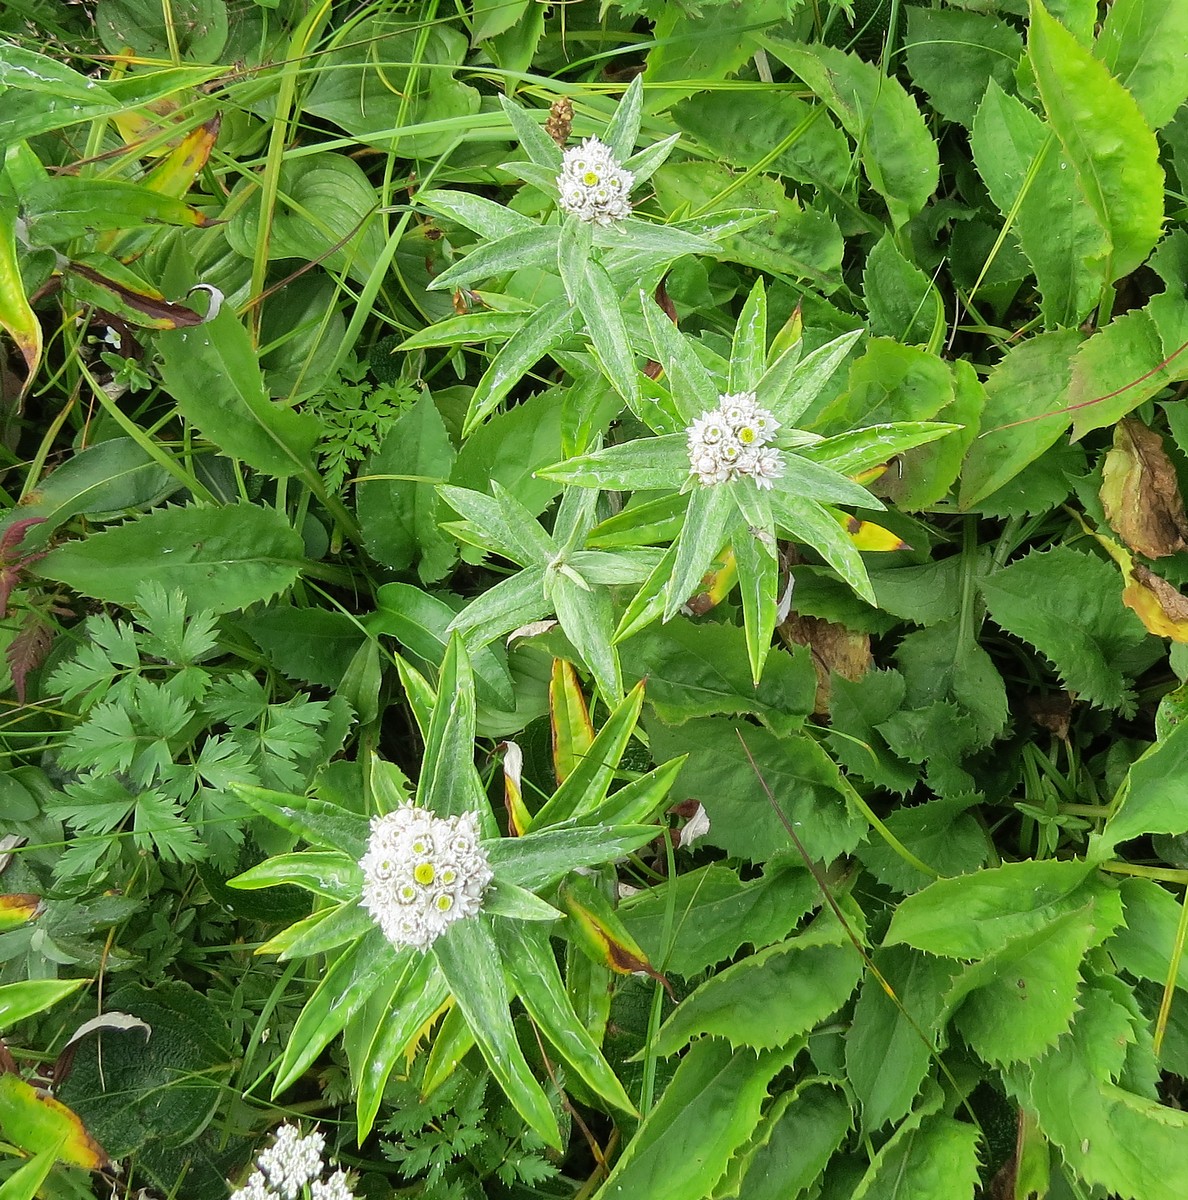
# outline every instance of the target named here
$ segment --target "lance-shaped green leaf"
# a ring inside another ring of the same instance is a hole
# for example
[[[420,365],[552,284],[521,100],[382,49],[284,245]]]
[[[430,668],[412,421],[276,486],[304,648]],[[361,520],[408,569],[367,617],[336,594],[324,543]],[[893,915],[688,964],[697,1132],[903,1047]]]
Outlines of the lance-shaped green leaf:
[[[656,490],[679,489],[689,474],[689,458],[685,433],[675,433],[657,437],[640,439],[615,445],[539,470],[537,475],[585,487],[596,487],[605,490]]]
[[[417,332],[400,344],[396,350],[405,351],[432,347],[451,346],[510,338],[524,324],[528,314],[522,311],[501,311],[487,310],[464,314],[434,323]]]
[[[0,1032],[50,1007],[85,985],[87,980],[27,980],[0,985]]]
[[[640,297],[645,319],[657,358],[664,370],[668,389],[683,418],[689,422],[718,406],[719,393],[716,385],[687,342],[661,308],[641,290]]]
[[[668,981],[653,967],[646,954],[631,935],[604,894],[586,877],[574,873],[559,888],[559,899],[569,918],[565,932],[592,961],[620,974],[644,973],[668,987]]]
[[[767,309],[763,279],[761,275],[753,287],[736,322],[730,357],[730,368],[728,389],[730,393],[754,392],[765,372]]]
[[[564,915],[551,905],[538,897],[532,892],[515,884],[496,878],[488,886],[483,896],[483,911],[493,915],[513,919],[518,922],[524,921],[553,923]]]
[[[771,644],[777,619],[778,563],[774,539],[767,530],[736,533],[732,541],[737,570],[749,659],[754,683],[758,685]]]
[[[778,526],[792,539],[807,544],[817,551],[860,596],[872,605],[876,604],[872,587],[860,555],[836,518],[825,508],[813,501],[784,493],[773,493],[771,500],[773,512]]]
[[[666,589],[664,620],[670,620],[697,590],[702,578],[728,542],[733,532],[743,521],[731,491],[733,486],[754,486],[751,478],[744,478],[732,484],[698,485],[692,490],[686,522],[678,541],[672,575]]]
[[[370,913],[355,902],[341,904],[331,909],[322,910],[294,923],[258,947],[256,952],[276,955],[283,961],[328,954],[348,944],[357,942],[376,926]]]
[[[607,379],[628,404],[635,408],[639,402],[639,385],[634,353],[618,295],[605,269],[595,260],[587,260],[583,265],[583,277],[578,286],[576,300],[585,323],[585,329],[592,342],[594,354]]]
[[[679,756],[619,788],[604,803],[590,811],[583,810],[578,819],[590,827],[645,822],[663,805],[687,757]]]
[[[1133,96],[1110,75],[1105,65],[1049,14],[1040,0],[1032,0],[1027,48],[1045,110],[1097,216],[1112,241],[1111,280],[1128,275],[1147,258],[1159,237],[1162,229],[1164,177],[1155,136],[1146,123]]]
[[[865,488],[829,467],[825,467],[805,456],[785,450],[783,454],[785,469],[784,475],[772,481],[771,492],[833,504],[846,504],[869,508],[880,509],[886,507]]]
[[[1096,53],[1136,100],[1145,119],[1152,129],[1159,129],[1170,121],[1188,96],[1188,73],[1182,68],[1188,53],[1188,5],[1162,3],[1157,0],[1113,0],[1096,43]]]
[[[594,1091],[612,1105],[631,1114],[636,1111],[622,1085],[600,1050],[574,1011],[545,932],[537,928],[509,921],[493,922],[493,931],[512,987],[522,1000],[530,1016],[559,1054]]]
[[[416,204],[447,215],[491,242],[511,234],[538,230],[537,222],[500,203],[472,193],[445,189],[431,189],[415,193]]]
[[[632,155],[623,161],[623,166],[634,174],[636,188],[650,178],[668,158],[682,135],[678,132]]]
[[[475,812],[485,835],[493,831],[494,821],[474,764],[474,746],[476,711],[473,677],[468,655],[459,635],[453,634],[439,673],[436,701],[427,736],[416,796],[417,805],[430,810],[443,817]]]
[[[958,425],[939,422],[902,422],[893,424],[875,425],[837,435],[798,449],[797,453],[801,458],[825,465],[839,474],[850,476],[887,462],[896,456],[916,447],[939,439],[962,428]]]
[[[623,825],[607,827],[555,827],[530,832],[518,838],[501,838],[482,844],[491,866],[499,879],[531,891],[538,891],[554,883],[576,868],[595,866],[619,860],[654,839],[658,833],[657,827],[650,825]]]
[[[544,582],[547,566],[535,565],[527,568],[484,592],[469,604],[451,623],[448,631],[465,633],[467,642],[476,646],[483,646],[546,615],[549,606],[544,595]]]
[[[633,218],[629,218],[606,228],[599,227],[594,230],[594,245],[611,252],[605,263],[612,276],[631,273],[631,277],[638,279],[643,270],[686,255],[702,255],[718,253],[720,248],[717,241],[700,233],[674,225],[662,225]]]
[[[623,546],[638,546],[667,543],[674,539],[683,525],[688,502],[687,495],[672,494],[639,503],[633,503],[600,523],[592,530],[586,544],[592,548],[607,549]]]
[[[523,267],[544,267],[552,264],[556,260],[558,240],[556,228],[535,225],[530,229],[520,230],[478,247],[430,281],[427,286],[431,290],[453,289],[466,286],[472,282],[511,272]]]
[[[41,326],[27,299],[18,261],[15,234],[18,207],[6,199],[0,202],[0,326],[12,337],[26,365],[26,375],[22,388],[22,395],[29,386],[40,365],[43,346]]]
[[[574,328],[574,309],[559,303],[547,303],[518,329],[496,355],[475,388],[463,427],[463,437],[468,436],[498,405],[531,368],[536,363],[559,344]]]
[[[562,160],[562,151],[535,119],[517,103],[501,95],[499,100],[517,138],[533,163],[552,171],[554,176],[559,172]]]
[[[499,951],[485,918],[481,917],[454,921],[435,942],[431,950],[494,1078],[520,1114],[545,1141],[560,1150],[561,1134],[545,1093],[532,1074],[521,1050],[508,1008],[509,1001]]]
[[[625,552],[613,552],[594,550],[578,550],[566,556],[565,562],[588,583],[608,585],[639,584],[646,580],[662,558],[662,550],[651,548]]]
[[[495,479],[492,483],[494,496],[489,497],[480,492],[448,485],[438,486],[441,496],[476,529],[489,549],[524,566],[546,562],[556,555],[557,547],[528,509]]]
[[[448,998],[449,988],[433,956],[426,954],[412,960],[382,1007],[382,1013],[372,1026],[373,1034],[356,1070],[357,1093],[356,1100],[358,1140],[360,1144],[371,1130],[389,1077],[423,1027]]]
[[[580,294],[583,288],[585,270],[591,254],[593,243],[592,225],[569,213],[565,218],[561,227],[557,245],[557,269],[571,304],[578,304]]]
[[[604,588],[590,585],[571,568],[560,563],[547,569],[544,578],[545,592],[563,630],[593,675],[604,698],[610,703],[616,703],[622,696],[622,677],[617,653],[613,645],[614,617],[610,596]]]
[[[555,792],[533,818],[530,828],[538,830],[587,815],[605,800],[619,762],[637,725],[644,697],[644,684],[642,680],[613,710],[600,731]]]
[[[755,388],[757,402],[770,411],[782,425],[790,426],[807,410],[841,365],[864,331],[860,329],[843,335],[820,347],[801,360],[799,342],[793,343],[764,371]]]
[[[378,928],[374,928],[341,954],[325,973],[297,1019],[277,1072],[273,1095],[278,1095],[301,1075],[374,992],[389,985],[419,952],[407,949],[396,954]]]
[[[615,631],[614,639],[616,643],[626,640],[664,616],[665,592],[675,564],[678,546],[674,541],[649,577],[644,582],[624,612]]]
[[[49,176],[20,198],[33,244],[62,243],[100,231],[168,225],[196,228],[211,224],[211,219],[192,206],[139,185],[115,180],[83,179],[68,175]]]
[[[362,885],[362,873],[356,860],[342,851],[304,851],[274,856],[235,877],[228,885],[245,890],[253,890],[287,884],[295,885],[320,896],[339,901],[352,900],[359,895]]]
[[[621,163],[631,156],[638,137],[642,114],[643,86],[642,76],[636,75],[621,98],[616,110],[601,139],[611,150],[615,158]]]
[[[369,831],[368,819],[325,800],[268,790],[254,786],[231,783],[230,789],[254,810],[283,828],[324,850],[341,852],[356,861],[365,854]]]

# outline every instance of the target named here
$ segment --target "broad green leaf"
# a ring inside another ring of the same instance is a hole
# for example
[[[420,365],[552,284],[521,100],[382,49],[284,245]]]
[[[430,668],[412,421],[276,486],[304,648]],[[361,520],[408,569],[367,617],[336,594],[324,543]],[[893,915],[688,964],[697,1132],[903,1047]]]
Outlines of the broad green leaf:
[[[41,93],[57,99],[68,100],[79,104],[114,103],[97,81],[78,72],[53,57],[35,52],[5,38],[0,44],[0,86],[10,89]]]
[[[907,944],[936,955],[955,958],[981,959],[1002,949],[1015,940],[1045,927],[1066,913],[1082,906],[1105,886],[1093,882],[1091,865],[1081,861],[1025,860],[950,879],[941,879],[903,900],[896,911],[886,937],[885,945]]]
[[[335,124],[360,141],[392,155],[431,159],[448,152],[455,143],[459,128],[473,122],[480,108],[480,92],[459,78],[456,69],[468,51],[468,40],[460,31],[441,21],[425,26],[412,15],[403,18],[386,11],[357,22],[338,22],[334,45],[318,54],[317,67],[301,106],[303,111]]]
[[[87,596],[130,606],[145,584],[157,582],[167,590],[180,587],[193,607],[224,613],[272,598],[295,583],[305,565],[303,540],[280,511],[249,504],[236,504],[221,508],[162,508],[132,521],[58,547],[36,565],[37,574],[62,582]]]
[[[785,937],[811,906],[819,901],[819,891],[811,875],[803,868],[787,864],[769,867],[761,878],[743,882],[734,871],[716,864],[680,874],[674,879],[629,897],[620,903],[618,914],[650,958],[663,970],[689,978],[733,956],[745,942],[760,949]],[[671,903],[671,927],[666,940]]]
[[[645,1196],[650,1200],[688,1200],[693,1196],[704,1196],[723,1173],[733,1153],[754,1135],[771,1080],[799,1054],[804,1042],[758,1054],[746,1047],[733,1050],[721,1039],[705,1038],[695,1043],[681,1060],[661,1099],[646,1117],[602,1187],[608,1196]]]
[[[1134,707],[1133,692],[1128,676],[1137,666],[1132,657],[1148,636],[1138,618],[1122,604],[1119,581],[1114,567],[1098,558],[1060,545],[1049,551],[1036,551],[982,580],[980,586],[992,619],[1001,627],[1037,648],[1054,666],[1066,686],[1092,705],[1129,711]],[[1076,613],[1075,625],[1070,622],[1070,613]]]
[[[4,1030],[57,1003],[84,985],[86,980],[27,980],[0,985],[0,1030]]]
[[[509,998],[498,948],[485,918],[480,917],[453,922],[434,944],[431,950],[494,1078],[520,1114],[545,1141],[558,1149],[562,1148],[561,1134],[545,1093],[532,1074],[521,1050],[508,1008]]]
[[[928,801],[923,804],[897,809],[886,815],[884,823],[899,842],[918,858],[944,876],[967,874],[983,866],[991,850],[985,830],[968,810],[973,804],[973,797],[953,797]],[[859,849],[858,856],[879,882],[905,894],[926,886],[932,879],[903,859],[893,846],[877,838]],[[839,737],[832,744],[836,746],[843,740]]]
[[[1038,1057],[1067,1032],[1076,1010],[1081,966],[1088,950],[1102,943],[1123,920],[1121,896],[1114,890],[1093,893],[1080,907],[1063,913],[1048,925],[1023,935],[967,969],[957,978],[945,1003],[958,1006],[953,1022],[973,1051],[986,1062],[998,1066]]]
[[[344,613],[318,607],[304,608],[279,604],[241,622],[273,667],[289,677],[333,689],[338,688],[365,641],[365,636],[356,623]]]
[[[837,289],[844,244],[837,222],[823,207],[809,207],[789,195],[780,181],[768,176],[755,174],[736,176],[724,163],[692,161],[665,164],[654,177],[657,200],[667,214],[678,217],[687,207],[708,217],[726,214],[732,207],[741,207],[764,216],[744,229],[722,235],[719,252],[748,267],[809,280],[826,292]]]
[[[1122,877],[1119,886],[1124,908],[1125,923],[1114,932],[1106,947],[1118,967],[1141,979],[1147,979],[1162,985],[1168,979],[1175,947],[1182,905],[1167,888],[1149,879]],[[1188,959],[1180,957],[1176,983],[1181,990],[1188,991]]]
[[[356,489],[356,508],[367,551],[379,564],[401,571],[416,562],[423,582],[435,581],[447,573],[455,560],[454,546],[438,529],[440,506],[434,485],[449,478],[456,456],[443,420],[427,391],[388,428],[380,447],[368,460]]]
[[[211,224],[210,219],[197,209],[179,200],[160,194],[140,185],[116,180],[82,179],[73,175],[56,175],[46,179],[20,197],[32,244],[65,244],[76,238],[104,231],[167,225],[195,228]]]
[[[1110,246],[1108,233],[1089,202],[1083,184],[1042,119],[991,80],[972,126],[971,143],[976,165],[999,211],[1006,217],[1015,214],[1013,228],[1035,274],[1042,300],[1041,306],[1047,327],[1074,326],[1099,302],[1105,282]]]
[[[884,74],[877,66],[854,55],[822,44],[807,46],[769,35],[764,40],[765,47],[797,74],[828,107],[857,144],[866,177],[886,202],[895,228],[899,228],[922,209],[938,185],[938,151],[917,106],[898,80]]]
[[[850,172],[850,151],[845,137],[833,122],[822,105],[813,105],[789,93],[757,85],[753,90],[703,91],[677,104],[671,114],[677,125],[718,157],[736,167],[757,168],[762,162],[766,171],[836,192],[844,189]]]
[[[979,1181],[979,1144],[982,1136],[977,1126],[940,1115],[929,1115],[917,1126],[902,1127],[876,1154],[869,1170],[853,1193],[854,1200],[872,1200],[876,1197],[896,1200],[973,1200]]]
[[[162,378],[181,415],[225,454],[240,459],[256,469],[278,477],[312,474],[312,450],[321,432],[318,423],[311,415],[294,411],[271,400],[265,388],[257,354],[245,328],[229,308],[200,327],[161,334],[156,341],[162,356]]]
[[[780,855],[798,857],[798,852],[784,822],[790,823],[811,858],[824,863],[851,852],[866,835],[866,824],[850,806],[848,786],[830,757],[812,738],[801,735],[777,736],[763,729],[718,717],[693,720],[673,730],[654,721],[647,726],[654,755],[663,758],[689,754],[675,788],[677,794],[701,801],[711,824],[704,841],[732,855],[760,863]],[[775,800],[770,798],[760,779],[765,781]]]
[[[1096,44],[1095,53],[1134,98],[1147,124],[1157,130],[1167,124],[1188,97],[1188,77],[1182,67],[1188,51],[1188,8],[1179,4],[1167,4],[1154,0],[1116,0],[1110,6]]]
[[[100,0],[96,14],[95,28],[105,47],[113,54],[133,54],[148,59],[169,58],[172,45],[186,57],[200,61],[217,61],[225,46],[228,37],[229,17],[226,7],[215,0],[172,0],[171,9],[164,11],[152,0]]]
[[[1050,447],[1068,427],[1072,415],[1064,411],[1075,355],[1082,338],[1078,330],[1070,329],[1040,334],[1011,349],[992,371],[985,384],[986,401],[982,417],[982,433],[970,448],[961,477],[960,504],[963,509],[972,509],[1003,486]]]
[[[828,740],[831,751],[839,763],[851,774],[894,793],[904,794],[918,781],[919,771],[892,751],[879,727],[903,707],[905,687],[902,675],[893,670],[873,670],[855,682],[836,675],[831,681],[830,717],[833,734]],[[920,875],[894,854],[895,863],[915,879]]]
[[[863,959],[831,912],[819,916],[805,933],[757,952],[717,973],[683,1000],[659,1031],[655,1052],[666,1056],[684,1047],[692,1038],[707,1034],[727,1039],[732,1047],[749,1046],[758,1051],[784,1045],[806,1033],[843,1006],[857,986],[863,971]]]
[[[1112,1067],[1133,1035],[1128,1014],[1100,988],[1088,987],[1079,996],[1081,1006],[1070,1033],[1040,1059],[1019,1066],[1008,1077],[1010,1089],[1035,1116],[1044,1135],[1062,1151],[1063,1159],[1087,1185],[1132,1200],[1176,1200],[1188,1190],[1188,1114],[1135,1094],[1111,1081]]]
[[[445,601],[410,584],[391,583],[381,585],[375,592],[376,612],[368,624],[373,632],[382,632],[395,637],[415,655],[436,667],[441,665],[458,612]],[[512,682],[504,656],[486,646],[470,646],[469,653],[479,699],[483,702],[509,705],[514,702]]]
[[[1095,212],[1113,244],[1108,275],[1111,280],[1127,276],[1149,256],[1162,230],[1164,179],[1157,142],[1132,95],[1068,31],[1049,15],[1040,0],[1031,0],[1028,53],[1047,115]]]
[[[699,716],[752,714],[777,734],[789,733],[800,727],[812,711],[817,679],[808,654],[781,652],[768,662],[761,684],[756,687],[748,670],[745,637],[737,626],[713,623],[697,623],[681,620],[638,634],[624,645],[624,664],[629,676],[647,680],[648,702],[662,721],[675,726]]]
[[[905,258],[896,245],[891,233],[887,231],[868,255],[863,275],[863,290],[870,322],[871,336],[887,336],[906,344],[925,345],[931,342],[936,332],[944,330],[944,313],[940,295],[928,276]]]
[[[731,1165],[731,1173],[739,1172],[738,1186],[719,1185],[714,1200],[736,1197],[752,1200],[781,1200],[802,1194],[822,1175],[831,1157],[841,1146],[851,1128],[853,1117],[849,1102],[839,1089],[823,1082],[813,1081],[781,1094],[769,1110],[752,1143]]]
[[[39,549],[62,523],[79,514],[94,516],[117,513],[126,509],[146,507],[178,490],[182,484],[131,438],[120,437],[88,446],[64,461],[26,494],[20,506],[11,513],[9,521],[34,517],[44,517],[43,523],[27,530],[22,547]]]
[[[1180,785],[1188,759],[1188,723],[1179,723],[1164,738],[1152,746],[1132,765],[1115,801],[1114,811],[1103,829],[1096,853],[1104,856],[1120,844],[1140,835],[1153,833],[1178,834],[1188,831],[1188,819]]]
[[[1013,27],[987,12],[912,7],[907,10],[908,20],[905,47],[908,69],[915,83],[926,91],[933,106],[944,118],[970,127],[991,78],[1005,90],[1013,88],[1015,69],[1023,52],[1022,38]]]
[[[891,1121],[898,1121],[909,1112],[929,1072],[944,1025],[943,998],[959,966],[903,947],[893,946],[876,950],[872,961],[895,994],[893,1000],[873,973],[866,974],[846,1038],[846,1073],[862,1106],[862,1129],[868,1136]]]
[[[376,210],[381,206],[379,196],[361,167],[350,157],[329,151],[300,157],[286,157],[280,168],[277,199],[268,221],[268,258],[324,261],[329,269],[342,272],[364,285],[383,254],[385,238]],[[233,191],[230,203],[234,215],[225,227],[228,244],[245,258],[253,259],[260,238],[261,186],[252,175]]]
[[[889,338],[871,338],[861,357],[850,366],[846,390],[811,423],[815,433],[834,434],[887,423],[928,421],[953,400],[952,374],[939,357],[918,347],[904,345]]]

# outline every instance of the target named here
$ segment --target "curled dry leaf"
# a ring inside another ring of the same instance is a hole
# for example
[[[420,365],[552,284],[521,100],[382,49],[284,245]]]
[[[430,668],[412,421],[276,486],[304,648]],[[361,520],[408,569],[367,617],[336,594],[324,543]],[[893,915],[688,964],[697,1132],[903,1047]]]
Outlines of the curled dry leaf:
[[[1150,558],[1164,557],[1188,547],[1188,522],[1175,471],[1165,451],[1161,436],[1132,417],[1119,422],[1115,429],[1113,447],[1106,455],[1100,496],[1107,519],[1120,538],[1133,550]]]
[[[804,645],[810,649],[817,678],[817,689],[814,710],[814,716],[825,716],[829,714],[831,693],[830,674],[836,672],[847,680],[857,681],[869,671],[873,663],[869,634],[852,631],[844,626],[821,618],[792,614],[776,628],[780,636],[787,645]]]

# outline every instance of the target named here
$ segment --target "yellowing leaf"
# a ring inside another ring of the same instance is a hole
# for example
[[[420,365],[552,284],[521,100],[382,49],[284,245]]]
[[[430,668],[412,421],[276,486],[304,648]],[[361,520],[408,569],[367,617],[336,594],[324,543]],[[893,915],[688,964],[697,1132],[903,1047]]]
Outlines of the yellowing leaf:
[[[1135,564],[1133,558],[1127,550],[1112,540],[1094,532],[1086,526],[1086,530],[1098,541],[1114,560],[1121,570],[1125,584],[1121,597],[1124,604],[1134,612],[1150,633],[1188,644],[1188,598],[1163,579],[1141,564]]]
[[[104,1169],[110,1162],[108,1155],[87,1130],[78,1115],[65,1105],[12,1074],[0,1075],[0,1126],[5,1130],[5,1137],[26,1151],[34,1154],[55,1148],[57,1160],[90,1170]]]
[[[41,900],[39,896],[31,894],[9,894],[0,896],[0,932],[15,928],[35,918],[41,912]]]
[[[1176,473],[1164,449],[1162,437],[1135,419],[1127,418],[1115,427],[1113,448],[1106,454],[1100,496],[1107,520],[1126,545],[1149,558],[1164,557],[1185,548],[1188,523]]]
[[[885,552],[908,549],[908,544],[890,531],[872,522],[864,521],[845,513],[838,513],[837,518],[856,548],[862,551]]]
[[[737,566],[733,550],[727,547],[719,557],[717,564],[703,576],[699,590],[687,601],[687,608],[695,615],[700,616],[714,608],[726,598],[737,582],[738,578]]]
[[[595,735],[581,687],[572,664],[562,659],[554,659],[549,690],[550,720],[554,769],[557,783],[562,784],[588,752]]]

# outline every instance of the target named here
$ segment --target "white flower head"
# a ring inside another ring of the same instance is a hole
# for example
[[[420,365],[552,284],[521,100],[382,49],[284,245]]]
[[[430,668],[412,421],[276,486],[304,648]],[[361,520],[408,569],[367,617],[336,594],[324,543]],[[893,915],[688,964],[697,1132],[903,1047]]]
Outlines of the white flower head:
[[[751,476],[759,488],[771,488],[772,481],[784,475],[784,463],[781,451],[768,443],[780,426],[771,412],[759,406],[753,393],[720,394],[718,408],[695,419],[687,429],[687,443],[691,471],[703,486],[712,486],[745,476]]]
[[[373,818],[367,850],[359,864],[365,876],[361,901],[394,947],[413,946],[423,951],[453,922],[478,913],[484,893],[493,876],[486,856],[478,843],[478,824],[474,812],[442,819],[426,809],[407,804],[381,817]]]
[[[619,165],[610,148],[596,138],[588,138],[579,146],[564,151],[561,170],[556,180],[562,210],[586,222],[606,226],[627,217],[632,212],[629,194],[634,184],[634,174]]]
[[[311,1200],[355,1200],[353,1191],[348,1185],[346,1174],[339,1169],[324,1181],[317,1181],[312,1184],[311,1191]]]
[[[278,1129],[272,1146],[259,1154],[257,1164],[271,1189],[283,1200],[296,1200],[303,1188],[321,1176],[323,1168],[324,1135],[316,1131],[303,1137],[296,1126],[285,1124]]]
[[[263,1173],[257,1170],[253,1172],[243,1187],[233,1192],[230,1200],[277,1200],[277,1193],[273,1192],[268,1186],[267,1180]]]

